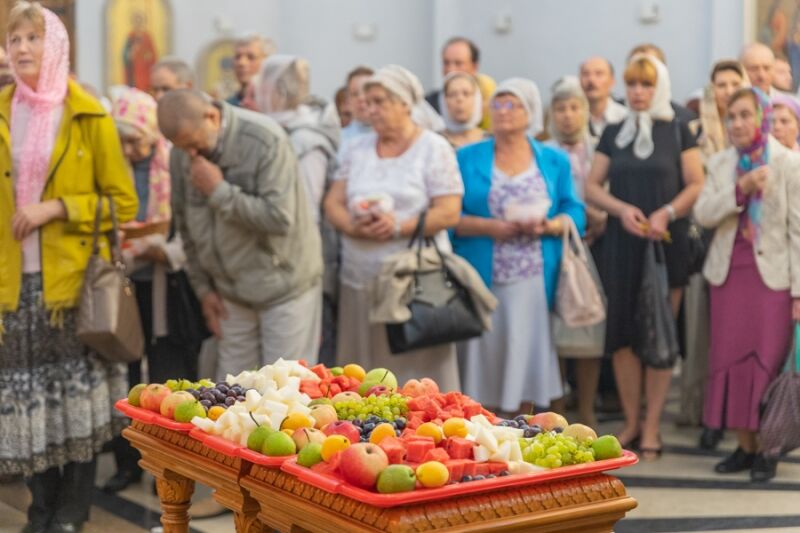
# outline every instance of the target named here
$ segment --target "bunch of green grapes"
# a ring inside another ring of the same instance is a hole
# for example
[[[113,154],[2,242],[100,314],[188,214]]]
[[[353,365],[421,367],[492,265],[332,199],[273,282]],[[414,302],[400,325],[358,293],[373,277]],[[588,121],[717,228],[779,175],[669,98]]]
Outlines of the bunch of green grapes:
[[[590,440],[579,442],[572,437],[553,432],[544,432],[532,438],[523,438],[519,439],[524,461],[545,468],[555,468],[564,466],[591,462],[595,460]]]
[[[339,420],[366,420],[371,414],[387,420],[392,421],[399,417],[403,417],[407,414],[408,410],[405,396],[398,394],[392,394],[390,395],[375,395],[357,400],[348,400],[334,403],[334,407],[337,413]]]

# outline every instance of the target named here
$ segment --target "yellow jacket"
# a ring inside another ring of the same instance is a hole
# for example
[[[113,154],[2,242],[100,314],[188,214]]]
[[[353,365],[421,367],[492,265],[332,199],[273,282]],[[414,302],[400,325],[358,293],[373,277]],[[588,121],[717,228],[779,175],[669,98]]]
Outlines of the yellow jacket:
[[[64,106],[63,117],[54,146],[47,180],[41,200],[60,199],[65,207],[68,219],[52,221],[40,228],[41,263],[43,282],[43,301],[47,310],[58,311],[77,306],[87,264],[91,253],[93,228],[98,194],[112,196],[120,223],[132,220],[136,215],[138,202],[134,184],[123,155],[114,122],[97,100],[84,91],[77,83],[70,80]],[[17,310],[21,291],[22,265],[21,243],[12,236],[11,221],[15,211],[15,199],[10,132],[12,95],[15,89],[13,84],[0,92],[0,333],[2,333],[2,314]],[[111,223],[107,202],[104,202],[101,232],[110,231]],[[103,254],[108,258],[108,241],[103,237],[100,242]]]

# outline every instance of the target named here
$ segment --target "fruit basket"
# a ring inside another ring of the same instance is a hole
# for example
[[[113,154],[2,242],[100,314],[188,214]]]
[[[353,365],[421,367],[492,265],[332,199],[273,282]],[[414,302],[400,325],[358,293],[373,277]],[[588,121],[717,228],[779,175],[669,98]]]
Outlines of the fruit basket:
[[[382,494],[360,488],[351,484],[335,475],[312,470],[297,464],[296,458],[285,461],[281,466],[281,470],[308,484],[331,493],[338,494],[381,508],[388,508],[417,503],[440,501],[449,498],[522,487],[528,487],[553,481],[570,479],[614,470],[634,465],[639,461],[635,453],[625,450],[622,457],[528,473],[509,475],[465,483],[454,483],[439,488],[423,489],[391,494]]]
[[[178,422],[153,411],[130,405],[127,399],[120,399],[115,404],[115,408],[130,418],[148,424],[156,425],[171,430],[180,432],[189,433],[195,428],[194,424]]]

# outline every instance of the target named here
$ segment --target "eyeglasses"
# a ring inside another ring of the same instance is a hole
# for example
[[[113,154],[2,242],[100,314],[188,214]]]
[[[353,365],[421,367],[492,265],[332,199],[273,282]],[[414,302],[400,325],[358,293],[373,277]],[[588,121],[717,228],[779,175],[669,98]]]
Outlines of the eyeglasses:
[[[511,111],[515,109],[520,109],[524,106],[510,101],[501,102],[497,101],[493,101],[491,104],[491,108],[496,111],[500,111],[503,110],[507,111]]]

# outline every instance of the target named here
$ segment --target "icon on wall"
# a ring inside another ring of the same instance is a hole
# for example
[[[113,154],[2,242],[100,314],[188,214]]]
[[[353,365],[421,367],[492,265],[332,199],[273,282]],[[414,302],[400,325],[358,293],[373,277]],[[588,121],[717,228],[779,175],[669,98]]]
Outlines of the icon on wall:
[[[783,59],[789,63],[793,80],[792,85],[787,89],[792,91],[796,90],[800,81],[800,6],[796,0],[756,0],[757,34],[757,39],[771,48],[775,54],[776,58]]]
[[[106,86],[123,85],[131,86],[147,92],[150,87],[150,70],[160,57],[170,52],[172,23],[170,9],[165,0],[109,0],[106,10]]]
[[[216,98],[224,100],[237,93],[239,86],[234,70],[235,39],[224,38],[211,42],[201,53],[197,62],[196,68],[199,75],[198,79],[201,85],[201,89]]]

